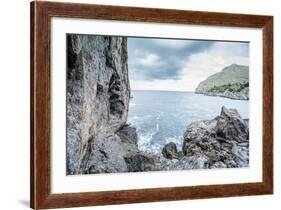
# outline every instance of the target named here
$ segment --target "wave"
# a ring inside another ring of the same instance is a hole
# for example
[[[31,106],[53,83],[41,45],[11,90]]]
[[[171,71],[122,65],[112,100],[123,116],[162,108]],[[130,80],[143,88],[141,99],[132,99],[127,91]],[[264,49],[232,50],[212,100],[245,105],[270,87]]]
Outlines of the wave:
[[[193,93],[182,93],[178,94],[173,92],[161,93],[151,91],[146,92],[138,92],[133,94],[137,96],[129,102],[131,107],[128,118],[128,122],[137,129],[138,139],[138,145],[142,151],[156,151],[160,153],[165,144],[172,142],[176,143],[180,148],[182,144],[184,132],[189,124],[195,121],[208,119],[212,119],[219,114],[222,105],[234,107],[241,113],[242,117],[248,116],[248,101],[239,101],[221,98],[212,97],[208,97],[201,95],[199,96]]]
[[[157,122],[156,127],[156,132],[159,132],[159,124]]]
[[[130,120],[128,121],[132,126],[136,127],[138,136],[138,146],[141,151],[144,151],[154,153],[160,153],[165,144],[169,143],[170,142],[175,142],[179,147],[181,144],[180,137],[176,136],[166,136],[163,131],[163,129],[160,124],[161,121],[164,113],[160,112],[153,116],[153,115],[136,116],[130,117]],[[147,125],[149,124],[150,126]]]
[[[129,106],[133,107],[137,105],[136,104],[131,102],[130,101]]]
[[[152,137],[158,133],[159,133],[159,124],[157,123],[154,129],[149,131],[143,131],[141,132],[137,127],[138,139],[138,146],[140,150],[145,151],[154,152],[152,153],[157,152],[158,148],[155,148],[156,145],[151,144],[151,140],[154,138]]]

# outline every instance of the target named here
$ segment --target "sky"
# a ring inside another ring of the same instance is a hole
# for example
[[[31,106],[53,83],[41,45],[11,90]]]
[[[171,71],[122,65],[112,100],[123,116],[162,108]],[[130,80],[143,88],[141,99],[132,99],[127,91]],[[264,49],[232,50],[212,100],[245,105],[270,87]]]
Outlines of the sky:
[[[194,91],[200,82],[204,80],[208,77],[220,71],[225,67],[232,64],[249,65],[249,43],[235,42],[222,42],[216,41],[194,40],[157,39],[147,38],[128,38],[128,59],[130,83],[132,90],[156,90],[179,91]]]

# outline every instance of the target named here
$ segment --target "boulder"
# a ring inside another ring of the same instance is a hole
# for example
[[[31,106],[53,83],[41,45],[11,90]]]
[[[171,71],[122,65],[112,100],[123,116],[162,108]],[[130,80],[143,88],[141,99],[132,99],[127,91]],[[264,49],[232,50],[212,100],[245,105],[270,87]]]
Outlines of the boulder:
[[[189,156],[185,156],[177,161],[171,164],[170,162],[165,170],[182,170],[199,169],[204,169],[208,168],[209,164],[208,163],[208,157],[203,154],[195,154],[197,155]]]
[[[186,158],[177,163],[175,166],[171,166],[170,168],[180,168],[180,164],[183,168],[187,168],[186,163],[191,168],[222,168],[245,167],[249,166],[249,137],[248,120],[243,120],[236,109],[227,109],[226,107],[222,107],[220,115],[212,120],[205,120],[192,123],[189,125],[184,135],[183,148],[182,146],[183,152]]]
[[[177,147],[175,143],[174,142],[170,142],[164,146],[162,150],[162,153],[164,157],[170,159],[177,158]]]
[[[212,149],[212,147],[217,146],[219,146],[217,141],[216,138],[216,133],[215,129],[217,121],[216,119],[212,120],[205,120],[191,123],[188,127],[184,134],[184,136],[183,147],[182,147],[184,155],[191,155],[195,154],[200,153],[203,151]]]
[[[138,142],[138,138],[136,130],[136,128],[131,126],[126,126],[128,127],[123,127],[115,134],[120,138],[122,145],[123,149],[127,152],[125,153],[138,153],[139,151],[137,143]]]
[[[149,157],[145,156],[142,158],[138,157],[140,151],[138,150],[137,143],[137,135],[135,127],[122,127],[119,131],[115,133],[108,131],[109,132],[100,133],[95,136],[91,136],[88,142],[88,147],[83,155],[83,159],[80,164],[81,168],[81,173],[91,174],[96,173],[106,173],[127,172],[132,170],[133,166],[135,171],[138,168],[132,164],[139,165],[139,170],[147,170],[146,161]],[[128,164],[126,160],[130,158],[133,160]]]
[[[137,145],[138,136],[137,135],[136,128],[131,126],[126,126],[121,129],[116,133],[120,138],[122,142],[132,144]]]
[[[216,129],[217,138],[222,140],[225,141],[231,141],[229,142],[235,141],[240,143],[249,141],[248,140],[249,131],[248,128],[248,123],[243,120],[236,109],[227,109],[227,108],[223,106],[221,110],[221,113],[217,120]]]
[[[80,164],[81,167],[80,172],[83,174],[107,173],[126,172],[127,170],[127,165],[124,159],[127,151],[125,151],[121,141],[119,137],[113,133],[108,132],[106,133],[100,133],[95,136],[90,137],[89,141],[87,145],[88,147],[85,154],[83,154],[83,158]]]
[[[150,156],[146,154],[142,153],[139,153],[135,154],[129,155],[124,158],[127,164],[128,172],[138,172],[151,171],[155,170],[155,164],[154,159]]]

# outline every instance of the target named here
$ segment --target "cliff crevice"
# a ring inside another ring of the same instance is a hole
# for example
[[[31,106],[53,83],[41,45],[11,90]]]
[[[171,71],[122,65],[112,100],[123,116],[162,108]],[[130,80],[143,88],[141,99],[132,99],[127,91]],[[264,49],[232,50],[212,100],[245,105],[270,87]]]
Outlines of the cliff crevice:
[[[83,172],[89,168],[90,160],[95,149],[93,145],[101,147],[104,144],[118,138],[115,133],[125,124],[128,116],[130,90],[128,72],[127,38],[121,37],[81,35],[71,34],[67,36],[67,85],[66,89],[67,99],[67,174],[74,174],[85,173]],[[96,157],[96,164],[107,156],[102,156]],[[102,150],[106,148],[100,148],[101,154],[106,154]]]

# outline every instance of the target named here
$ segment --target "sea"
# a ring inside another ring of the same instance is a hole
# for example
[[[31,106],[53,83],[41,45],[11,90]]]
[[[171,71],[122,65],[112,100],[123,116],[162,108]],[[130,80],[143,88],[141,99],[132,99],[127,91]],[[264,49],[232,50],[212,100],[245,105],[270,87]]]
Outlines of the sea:
[[[153,153],[160,153],[165,144],[172,142],[176,143],[177,147],[181,150],[183,139],[183,134],[190,123],[201,120],[209,120],[214,118],[220,114],[221,108],[223,106],[237,109],[242,118],[249,118],[249,100],[237,100],[214,96],[207,96],[200,94],[196,94],[193,92],[159,91],[150,91],[136,90],[132,92],[132,97],[130,100],[128,123],[132,126],[136,127],[138,136],[138,146],[141,151],[145,151]]]

